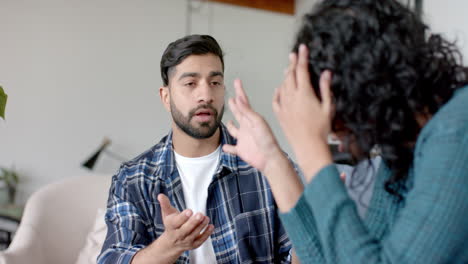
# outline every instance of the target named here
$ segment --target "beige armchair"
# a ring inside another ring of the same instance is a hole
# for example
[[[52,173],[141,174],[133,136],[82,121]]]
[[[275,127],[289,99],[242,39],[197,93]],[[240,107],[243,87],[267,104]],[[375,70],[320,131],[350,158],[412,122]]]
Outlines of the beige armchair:
[[[83,247],[87,236],[93,227],[98,208],[105,208],[112,175],[87,175],[69,178],[56,183],[50,184],[40,189],[31,196],[26,204],[22,220],[14,237],[8,249],[0,253],[0,264],[72,264],[76,262],[80,251]]]

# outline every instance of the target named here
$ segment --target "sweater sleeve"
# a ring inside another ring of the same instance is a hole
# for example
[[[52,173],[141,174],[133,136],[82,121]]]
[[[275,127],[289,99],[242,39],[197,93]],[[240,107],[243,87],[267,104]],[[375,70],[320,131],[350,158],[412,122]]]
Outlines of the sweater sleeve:
[[[468,151],[468,133],[465,125],[461,129],[442,129],[425,139],[423,145],[415,154],[413,187],[406,196],[404,205],[395,220],[390,219],[389,233],[380,241],[371,234],[358,215],[355,206],[347,194],[336,167],[332,165],[323,168],[306,188],[300,201],[288,214],[283,215],[285,228],[290,235],[295,248],[305,252],[307,246],[313,250],[321,247],[325,262],[330,263],[459,263],[468,261],[468,226],[466,222],[468,215]],[[315,259],[305,254],[299,255],[302,262],[310,263]],[[316,246],[312,241],[321,244]]]
[[[293,245],[293,246],[298,257],[301,261],[301,263],[317,263],[315,264],[325,263],[317,230],[314,216],[304,196],[301,196],[293,209],[286,213],[280,213],[280,217],[283,224]]]

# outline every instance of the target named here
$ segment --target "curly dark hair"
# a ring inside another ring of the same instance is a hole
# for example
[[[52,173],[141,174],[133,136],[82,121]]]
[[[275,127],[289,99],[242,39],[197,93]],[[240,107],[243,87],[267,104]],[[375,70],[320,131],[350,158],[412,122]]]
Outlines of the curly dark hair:
[[[312,11],[304,16],[302,25],[298,33],[293,50],[297,52],[298,46],[302,43],[309,47],[309,69],[311,82],[317,94],[320,98],[318,79],[323,70],[331,70],[333,74],[332,87],[336,108],[333,130],[337,130],[339,125],[343,126],[356,141],[362,155],[359,159],[368,159],[373,146],[379,146],[382,158],[393,173],[392,177],[386,181],[385,187],[387,192],[399,196],[398,189],[405,180],[413,159],[413,148],[421,128],[416,119],[416,114],[431,116],[452,97],[455,90],[468,83],[466,72],[461,63],[461,55],[454,44],[443,39],[440,35],[430,34],[428,28],[416,14],[396,1],[390,0],[326,0],[316,5]]]

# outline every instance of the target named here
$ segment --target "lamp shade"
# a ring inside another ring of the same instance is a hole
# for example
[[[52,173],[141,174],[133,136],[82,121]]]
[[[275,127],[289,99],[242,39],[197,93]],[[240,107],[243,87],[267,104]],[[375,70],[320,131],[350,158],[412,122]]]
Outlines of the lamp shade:
[[[82,166],[87,168],[91,170],[93,169],[98,159],[101,154],[107,147],[112,142],[108,139],[106,137],[103,142],[96,152],[88,159],[84,162],[83,161]]]

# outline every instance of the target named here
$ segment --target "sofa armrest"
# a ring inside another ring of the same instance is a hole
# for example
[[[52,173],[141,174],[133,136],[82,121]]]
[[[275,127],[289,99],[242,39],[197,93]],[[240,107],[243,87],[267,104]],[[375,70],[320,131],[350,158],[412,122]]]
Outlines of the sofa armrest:
[[[31,226],[26,224],[27,225],[20,225],[15,235],[15,238],[10,245],[9,248],[4,251],[0,252],[0,264],[22,264],[26,263],[45,264],[43,252],[41,245],[37,243],[33,244],[34,241],[41,241],[38,237],[39,235],[37,231]]]

